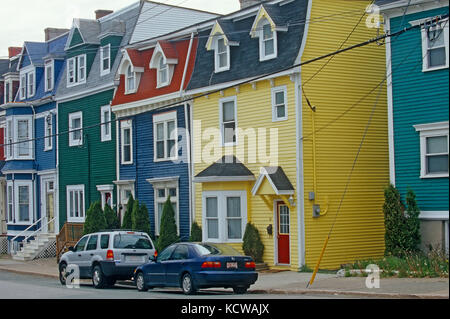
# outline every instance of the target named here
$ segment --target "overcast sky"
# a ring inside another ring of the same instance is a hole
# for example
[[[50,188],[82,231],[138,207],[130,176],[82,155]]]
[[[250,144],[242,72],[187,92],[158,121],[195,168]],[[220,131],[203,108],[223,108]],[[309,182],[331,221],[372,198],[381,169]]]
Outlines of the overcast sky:
[[[5,58],[8,54],[8,47],[15,46],[22,46],[24,41],[44,41],[44,29],[48,27],[65,28],[71,28],[73,18],[80,18],[95,19],[94,11],[100,9],[117,10],[137,2],[139,0],[32,0],[10,1],[2,0],[0,12],[0,58]],[[157,2],[209,11],[224,14],[239,10],[239,0],[158,0]]]

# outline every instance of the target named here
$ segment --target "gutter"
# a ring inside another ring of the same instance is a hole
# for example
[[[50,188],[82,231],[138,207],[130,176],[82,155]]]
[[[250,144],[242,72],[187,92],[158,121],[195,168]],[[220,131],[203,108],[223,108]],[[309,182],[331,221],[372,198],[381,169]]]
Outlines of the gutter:
[[[194,32],[192,32],[191,35],[188,51],[185,64],[183,75],[180,87],[180,95],[181,97],[183,93],[185,80],[188,67],[188,66],[190,62],[192,48],[194,37]]]

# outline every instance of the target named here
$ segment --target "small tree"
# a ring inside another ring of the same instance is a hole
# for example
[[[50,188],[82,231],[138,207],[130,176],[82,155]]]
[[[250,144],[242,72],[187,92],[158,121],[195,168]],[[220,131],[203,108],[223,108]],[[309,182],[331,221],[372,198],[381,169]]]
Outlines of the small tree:
[[[145,204],[141,205],[139,205],[139,201],[135,201],[133,209],[132,218],[132,229],[134,230],[146,232],[148,234],[150,234],[150,222],[149,217],[148,210]]]
[[[409,237],[408,245],[407,249],[413,251],[417,250],[421,242],[420,225],[420,218],[419,220],[420,211],[418,207],[415,194],[413,190],[409,189],[407,193],[406,199],[406,203],[407,211],[406,210],[407,217],[407,221]]]
[[[194,222],[191,227],[191,232],[189,241],[192,242],[201,242],[202,240],[202,230],[200,226],[195,222]]]
[[[107,204],[106,203],[104,210],[104,214],[106,221],[106,228],[109,229],[118,229],[120,226],[120,222],[117,215],[111,207]]]
[[[170,245],[174,243],[179,241],[179,238],[177,234],[177,229],[174,210],[169,196],[164,205],[161,219],[160,232],[159,237],[156,245],[159,252]]]
[[[102,210],[101,205],[99,201],[95,201],[97,202],[92,203],[86,213],[86,217],[83,231],[84,235],[97,232],[101,230],[107,229],[107,225],[105,217]]]
[[[252,224],[248,223],[246,227],[243,239],[243,250],[245,254],[252,257],[255,261],[255,262],[259,263],[263,262],[264,245],[261,240],[258,229]]]
[[[132,212],[134,204],[134,199],[132,195],[129,196],[131,197],[129,197],[126,209],[123,219],[122,225],[122,229],[132,229]]]

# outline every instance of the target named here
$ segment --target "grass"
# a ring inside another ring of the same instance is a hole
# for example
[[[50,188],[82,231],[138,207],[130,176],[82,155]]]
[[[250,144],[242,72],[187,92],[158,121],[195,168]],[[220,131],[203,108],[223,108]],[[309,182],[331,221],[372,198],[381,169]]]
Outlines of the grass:
[[[376,260],[368,260],[358,261],[353,264],[347,265],[344,268],[346,277],[358,275],[350,270],[360,270],[360,275],[368,276],[365,270],[368,265],[373,264],[377,265],[382,272],[380,274],[381,277],[415,278],[434,278],[439,277],[448,278],[449,274],[449,263],[448,256],[443,252],[435,249],[427,254],[420,252],[405,253],[403,257],[387,256],[382,259]]]

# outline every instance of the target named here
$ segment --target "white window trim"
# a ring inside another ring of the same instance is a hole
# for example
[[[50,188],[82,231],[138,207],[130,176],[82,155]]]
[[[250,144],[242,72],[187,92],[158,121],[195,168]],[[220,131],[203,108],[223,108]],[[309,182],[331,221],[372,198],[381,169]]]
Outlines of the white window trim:
[[[85,206],[85,185],[83,184],[81,185],[67,185],[66,188],[66,193],[67,221],[70,222],[79,223],[79,222],[83,223],[85,220],[86,215]],[[79,208],[78,206],[80,212],[83,217],[70,217],[70,192],[80,192],[78,191],[82,191],[83,196],[80,198],[82,199],[78,201]]]
[[[36,73],[34,70],[27,73],[27,97],[29,98],[34,96],[36,92]],[[31,74],[33,76],[33,80],[31,82],[30,78]]]
[[[421,29],[422,45],[422,56],[424,57],[423,62],[423,67],[422,71],[424,72],[428,72],[438,70],[449,68],[449,24],[448,26],[449,21],[448,18],[440,22],[444,25],[444,29],[443,33],[444,35],[446,62],[446,64],[442,66],[432,67],[428,66],[429,62],[428,51],[428,37],[426,28],[422,27]]]
[[[157,74],[157,88],[160,88],[165,87],[169,85],[171,81],[171,66],[170,64],[166,62],[164,63],[165,58],[163,57],[165,56],[161,55],[158,61]],[[161,66],[160,68],[161,59],[165,66],[166,80],[164,83],[161,79],[160,72],[161,74]]]
[[[15,206],[14,193],[15,195],[14,189],[14,185],[13,181],[7,181],[6,188],[6,211],[5,209],[6,214],[5,218],[7,222],[8,226],[14,224],[15,210]],[[11,192],[11,201],[9,200],[9,196]],[[10,210],[11,207],[11,212]]]
[[[44,151],[49,151],[53,149],[53,121],[53,115],[50,113],[42,119],[44,119]],[[48,119],[50,119],[50,128],[51,130],[50,135],[48,135],[49,123]]]
[[[159,217],[158,204],[164,204],[167,200],[170,189],[176,189],[177,193],[177,197],[171,197],[171,202],[176,204],[175,218],[177,229],[178,236],[180,234],[179,223],[179,212],[180,208],[179,197],[179,190],[178,181],[168,181],[159,183],[153,182],[154,195],[154,209],[155,214],[154,215],[155,235],[158,236],[160,235],[160,231],[158,223]],[[164,189],[166,195],[164,199],[158,197],[158,190]]]
[[[447,136],[447,154],[449,154],[449,121],[445,122],[442,122],[426,124],[414,125],[415,130],[420,133],[420,147],[421,165],[421,169],[420,178],[424,179],[427,178],[438,178],[449,177],[449,173],[431,174],[427,174],[426,155],[426,140],[428,137]]]
[[[54,86],[54,60],[50,60],[52,61],[47,61],[45,64],[44,80],[45,84],[45,91],[47,92],[53,90]],[[49,72],[50,72],[51,78],[51,84],[50,88],[48,85],[48,81],[47,80]]]
[[[131,64],[126,68],[125,75],[125,94],[132,94],[137,92],[137,73],[133,71],[133,67]],[[132,79],[134,84],[134,88],[131,90],[129,87],[128,83],[129,79]],[[128,74],[128,70],[132,70],[131,71],[132,76],[130,77]]]
[[[14,121],[13,142],[18,144],[13,144],[14,153],[13,158],[16,159],[34,159],[33,149],[34,143],[32,140],[34,138],[33,133],[33,119],[31,115],[29,116],[24,115],[20,116],[14,116]],[[19,130],[18,122],[22,120],[24,120],[28,121],[28,142],[25,142],[29,145],[28,147],[29,151],[28,155],[19,155],[19,150],[20,144],[17,143],[19,142],[18,137],[18,128]]]
[[[100,75],[103,76],[109,74],[111,70],[111,44],[107,44],[107,45],[100,47]],[[108,69],[105,70],[103,69],[104,63],[103,63],[105,59],[104,54],[104,49],[107,49],[109,53],[109,58],[108,56],[109,62]]]
[[[76,70],[76,57],[74,57],[67,60],[67,87],[71,87],[77,85]],[[71,62],[73,65],[73,75],[71,79],[70,75],[70,66]],[[71,80],[72,78],[72,82]]]
[[[111,107],[110,105],[106,105],[101,107],[101,112],[100,116],[102,125],[100,126],[101,132],[101,142],[110,141],[112,140],[111,123],[111,118],[112,116],[111,111]],[[109,113],[109,117],[106,123],[104,119],[104,114],[107,112]],[[109,135],[105,133],[105,127],[108,127],[109,131]]]
[[[33,181],[18,180],[14,180],[14,216],[15,222],[11,224],[18,225],[30,225],[34,223],[33,215],[34,209],[33,201],[34,195]],[[21,186],[27,186],[29,190],[29,221],[19,221],[19,187]]]
[[[109,193],[111,194],[111,208],[114,208],[114,185],[110,184],[106,185],[97,185],[96,187],[99,192],[100,192],[101,196],[101,204],[103,210],[106,204],[106,194]]]
[[[67,60],[67,87],[71,87],[82,84],[86,83],[87,73],[87,56],[86,54],[82,54],[71,58]],[[80,78],[80,74],[81,74],[80,70],[82,69],[80,66],[80,60],[81,60],[84,59],[84,78]],[[70,82],[70,77],[69,66],[72,61],[73,65],[73,82]]]
[[[5,80],[4,91],[4,99],[5,103],[9,103],[14,101],[13,92],[13,81],[11,80]]]
[[[5,148],[5,156],[6,160],[10,160],[14,158],[14,144],[11,143],[14,143],[14,121],[12,117],[6,120],[5,135],[5,140],[4,144],[6,145]]]
[[[206,191],[202,193],[202,212],[203,238],[205,242],[218,243],[242,243],[247,223],[247,192],[244,190],[240,191]],[[228,230],[227,232],[226,199],[228,197],[241,197],[241,223],[242,231],[241,229],[242,239],[227,239]],[[218,228],[219,234],[218,239],[209,239],[208,234],[206,218],[206,198],[210,198],[213,197],[217,197],[218,209]]]
[[[278,87],[272,88],[271,92],[272,94],[272,121],[275,122],[284,121],[288,120],[288,103],[287,90],[287,86],[280,86]],[[284,94],[285,115],[286,116],[278,118],[277,114],[276,93],[280,93],[278,92],[283,92]]]
[[[177,112],[173,111],[167,113],[155,115],[153,117],[153,126],[154,148],[154,162],[160,162],[178,160],[178,133]],[[164,158],[157,158],[157,124],[164,124]],[[170,154],[167,154],[167,143],[170,138],[175,140],[175,156],[170,158]],[[174,138],[167,137],[167,123],[173,121],[175,122],[175,127],[172,135],[175,135]]]
[[[236,146],[238,145],[238,128],[237,107],[238,109],[237,103],[237,99],[236,95],[231,97],[225,98],[219,100],[219,113],[220,135],[220,139],[221,147],[225,147]],[[225,137],[224,131],[223,114],[223,104],[227,102],[230,102],[233,101],[235,106],[235,128],[236,128],[235,132],[236,140],[235,142],[231,142],[225,143],[224,139]]]
[[[266,18],[259,26],[260,29],[259,34],[259,42],[260,62],[265,61],[277,58],[278,49],[277,40],[277,31],[272,31],[274,44],[274,53],[266,56],[265,52],[264,39],[263,29],[265,25],[270,25],[270,23]]]
[[[87,58],[86,54],[82,54],[82,55],[77,56],[77,83],[80,84],[84,83],[86,82],[87,72]],[[80,78],[80,74],[81,74],[80,70],[82,69],[80,65],[81,65],[80,60],[84,59],[84,77],[82,78]]]
[[[79,146],[83,145],[83,116],[82,111],[78,111],[80,112],[70,113],[69,116],[69,132],[70,130],[69,137],[69,147],[72,147]],[[78,118],[80,118],[80,125],[81,123],[80,132],[80,140],[77,140],[73,139],[74,132],[71,131],[75,129],[72,126],[72,120]]]
[[[121,153],[121,164],[124,165],[132,165],[133,163],[133,133],[132,120],[125,120],[120,122],[121,128],[121,141],[120,145]],[[130,161],[125,161],[124,158],[124,130],[126,130],[127,129],[131,130],[130,131]]]
[[[226,40],[224,36],[223,36],[216,39],[214,44],[215,58],[215,73],[218,73],[230,70],[230,46],[226,44]],[[219,45],[219,40],[220,40],[222,39],[224,40],[224,44],[226,48],[227,59],[227,63],[225,67],[220,67]]]
[[[19,93],[20,98],[21,100],[26,99],[27,91],[27,73],[26,75],[25,73],[20,75]]]

